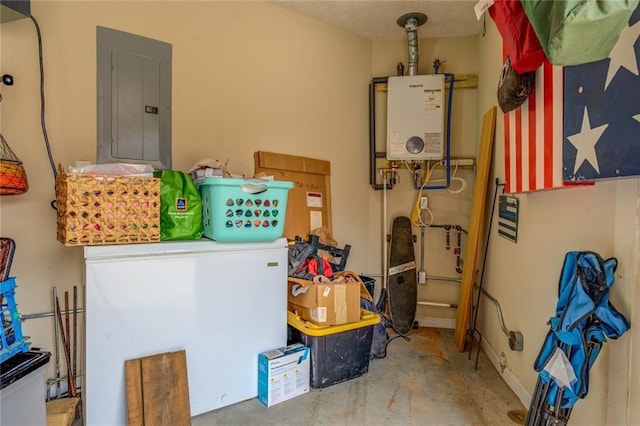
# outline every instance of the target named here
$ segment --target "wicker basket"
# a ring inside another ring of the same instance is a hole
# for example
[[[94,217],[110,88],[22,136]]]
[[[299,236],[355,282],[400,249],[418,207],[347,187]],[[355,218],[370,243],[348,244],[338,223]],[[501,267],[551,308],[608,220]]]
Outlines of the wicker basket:
[[[155,178],[108,175],[94,175],[66,172],[60,169],[55,185],[57,208],[57,240],[66,246],[82,246],[145,243],[160,242],[160,179]]]

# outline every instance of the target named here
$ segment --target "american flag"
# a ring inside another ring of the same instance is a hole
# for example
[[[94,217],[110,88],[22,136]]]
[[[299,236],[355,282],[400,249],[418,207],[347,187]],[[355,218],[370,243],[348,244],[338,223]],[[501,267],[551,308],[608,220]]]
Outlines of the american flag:
[[[505,192],[510,193],[518,193],[562,187],[563,94],[563,66],[553,66],[546,58],[543,65],[536,70],[534,90],[529,97],[519,108],[504,114],[505,144]]]
[[[640,6],[631,16],[628,26],[624,28],[608,58],[587,64],[565,68],[565,87],[563,163],[563,180],[570,182],[577,182],[640,175]]]

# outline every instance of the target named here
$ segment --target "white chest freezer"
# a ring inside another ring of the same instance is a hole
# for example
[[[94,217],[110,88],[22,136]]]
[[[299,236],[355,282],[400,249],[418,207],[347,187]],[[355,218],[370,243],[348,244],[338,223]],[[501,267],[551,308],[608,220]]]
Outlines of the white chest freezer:
[[[287,273],[287,248],[285,239],[263,243],[218,243],[210,240],[113,246],[85,247],[86,271],[86,334],[85,425],[126,425],[126,396],[124,366],[125,360],[186,349],[191,416],[196,415],[257,396],[257,359],[260,352],[286,345]]]

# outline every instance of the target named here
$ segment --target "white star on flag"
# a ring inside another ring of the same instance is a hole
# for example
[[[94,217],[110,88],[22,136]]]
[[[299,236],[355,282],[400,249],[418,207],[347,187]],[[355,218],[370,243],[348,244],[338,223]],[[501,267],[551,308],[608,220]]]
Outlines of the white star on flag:
[[[640,114],[636,114],[638,115],[634,115],[633,117],[636,121],[640,122]]]
[[[624,67],[632,73],[636,75],[640,75],[638,69],[637,62],[635,54],[634,45],[640,36],[640,20],[632,26],[628,26],[624,27],[618,40],[609,55],[610,61],[604,88],[606,89],[613,78],[621,67]]]
[[[602,134],[608,126],[608,123],[595,128],[591,128],[587,109],[585,106],[582,125],[579,133],[567,137],[567,138],[577,150],[576,159],[574,167],[574,175],[585,160],[590,163],[599,175],[599,167],[595,147]]]

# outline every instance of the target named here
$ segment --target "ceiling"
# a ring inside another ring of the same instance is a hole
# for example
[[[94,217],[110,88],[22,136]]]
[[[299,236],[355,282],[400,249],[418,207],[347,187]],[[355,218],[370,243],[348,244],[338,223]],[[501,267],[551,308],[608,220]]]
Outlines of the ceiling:
[[[418,28],[418,37],[450,37],[476,35],[482,31],[482,22],[477,20],[473,9],[478,0],[438,0],[416,1],[390,0],[269,0],[270,2],[310,18],[344,29],[373,41],[401,39],[406,39],[406,30],[397,24],[398,18],[407,13],[418,12],[425,14],[428,19],[426,23]]]

